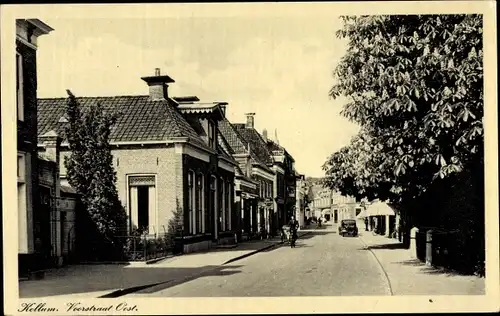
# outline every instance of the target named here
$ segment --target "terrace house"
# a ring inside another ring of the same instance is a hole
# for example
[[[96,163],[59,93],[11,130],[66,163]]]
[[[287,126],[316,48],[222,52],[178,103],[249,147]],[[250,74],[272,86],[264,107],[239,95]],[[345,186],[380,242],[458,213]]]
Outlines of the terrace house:
[[[278,231],[287,221],[285,210],[286,194],[285,169],[283,168],[281,160],[284,161],[286,160],[280,156],[281,152],[274,154],[267,143],[271,142],[267,136],[267,132],[265,129],[262,135],[255,129],[254,122],[255,113],[247,113],[247,124],[233,124],[236,131],[240,134],[242,138],[248,145],[255,156],[257,161],[268,170],[266,174],[256,174],[260,177],[256,179],[263,182],[262,187],[265,192],[262,192],[263,198],[262,205],[272,205],[272,211],[267,218],[267,231],[275,235]],[[268,181],[263,181],[265,179]]]
[[[252,237],[256,233],[264,231],[270,232],[274,216],[273,189],[274,171],[266,165],[266,156],[259,155],[257,145],[244,138],[235,125],[231,124],[227,119],[220,121],[220,130],[226,140],[228,145],[235,160],[238,161],[238,173],[236,179],[236,208],[239,214],[240,239],[245,240]],[[247,124],[249,129],[253,124],[253,116],[249,116]]]

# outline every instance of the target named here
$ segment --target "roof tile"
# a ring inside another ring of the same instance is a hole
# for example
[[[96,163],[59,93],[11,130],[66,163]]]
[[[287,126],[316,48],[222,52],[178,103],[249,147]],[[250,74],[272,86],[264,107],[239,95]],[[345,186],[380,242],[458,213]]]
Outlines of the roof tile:
[[[89,108],[92,104],[99,104],[105,112],[118,114],[118,118],[116,123],[111,130],[110,139],[111,142],[127,141],[143,141],[166,140],[176,137],[189,137],[190,140],[199,145],[208,148],[206,144],[184,118],[175,108],[170,102],[172,100],[158,101],[151,101],[148,96],[115,96],[111,97],[78,97],[77,100],[84,110]],[[62,124],[57,122],[66,114],[66,108],[67,98],[48,98],[46,99],[38,99],[38,132],[40,136],[52,129],[62,132]]]

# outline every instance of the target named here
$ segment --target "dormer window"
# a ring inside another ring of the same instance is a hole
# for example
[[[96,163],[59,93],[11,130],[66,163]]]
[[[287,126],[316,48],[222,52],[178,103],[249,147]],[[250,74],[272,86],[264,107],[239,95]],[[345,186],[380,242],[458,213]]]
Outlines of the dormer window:
[[[213,121],[209,120],[208,123],[208,143],[209,147],[215,149],[216,143],[216,130],[217,132],[215,125]]]

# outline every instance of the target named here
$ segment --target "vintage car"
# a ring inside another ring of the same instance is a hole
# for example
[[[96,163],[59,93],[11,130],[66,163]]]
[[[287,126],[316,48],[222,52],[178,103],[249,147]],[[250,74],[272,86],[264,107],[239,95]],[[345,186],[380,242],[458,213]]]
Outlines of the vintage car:
[[[348,236],[352,236],[357,237],[358,235],[358,229],[356,224],[356,220],[352,219],[345,219],[340,222],[338,230],[339,230],[339,234],[343,237]]]

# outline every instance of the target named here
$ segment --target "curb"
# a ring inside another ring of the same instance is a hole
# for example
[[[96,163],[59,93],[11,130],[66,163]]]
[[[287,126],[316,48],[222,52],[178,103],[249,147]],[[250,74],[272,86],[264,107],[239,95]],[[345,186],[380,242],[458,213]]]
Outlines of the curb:
[[[365,241],[362,236],[363,235],[359,235],[358,241],[359,239],[364,245],[366,250],[370,250],[369,251],[373,256],[377,262],[380,268],[384,274],[386,278],[388,283],[388,287],[390,295],[390,296],[394,296],[394,293],[393,293],[391,281],[388,274],[377,256],[374,252]]]
[[[214,266],[203,271],[186,276],[176,280],[169,280],[152,284],[143,285],[120,289],[112,291],[106,294],[102,295],[96,298],[115,298],[123,296],[160,285],[172,282],[177,282],[182,283],[188,280],[204,274],[208,272],[213,271],[219,268],[219,266]],[[237,257],[231,259],[222,264],[221,266],[237,261],[255,254],[278,246],[284,244],[284,242],[277,242],[256,250],[244,255]],[[157,262],[166,258],[157,258],[145,263],[147,264]],[[299,238],[306,235],[311,233],[317,229],[314,230],[306,232],[300,235],[299,234]]]
[[[224,265],[240,260],[253,255],[260,252],[270,249],[282,244],[282,242],[275,242],[277,243],[272,243],[272,244],[259,249],[258,249],[246,254],[233,258],[223,263],[222,265]]]
[[[242,255],[238,257],[233,258],[229,260],[222,264],[223,265],[224,265],[240,260],[253,255],[255,254],[278,246],[283,244],[285,243],[280,241],[256,250],[251,252],[247,254]],[[299,238],[306,235],[311,233],[316,230],[315,228],[313,231],[309,231],[302,234],[297,237]]]

